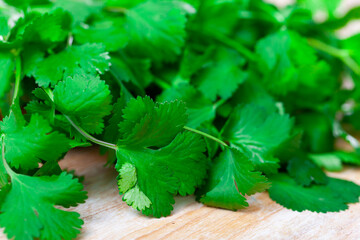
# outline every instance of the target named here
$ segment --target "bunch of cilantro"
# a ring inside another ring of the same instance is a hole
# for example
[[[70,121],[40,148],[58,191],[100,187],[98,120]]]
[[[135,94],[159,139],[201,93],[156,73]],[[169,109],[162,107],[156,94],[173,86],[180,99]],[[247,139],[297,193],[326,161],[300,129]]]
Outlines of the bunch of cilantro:
[[[360,165],[360,143],[349,133],[359,129],[360,105],[360,34],[343,39],[338,38],[335,32],[360,15],[360,8],[354,8],[344,15],[336,13],[341,0],[303,0],[281,9],[260,0],[65,0],[58,1],[37,0],[0,0],[0,101],[1,109],[0,136],[1,150],[0,173],[0,224],[9,239],[74,239],[79,233],[83,223],[79,214],[65,209],[85,202],[87,196],[79,177],[59,166],[58,161],[72,148],[99,144],[101,152],[108,155],[108,167],[115,167],[119,174],[117,180],[120,194],[126,203],[146,215],[158,217],[171,215],[175,195],[196,194],[198,201],[209,206],[235,210],[247,207],[247,196],[268,190],[271,198],[285,207],[297,211],[334,212],[347,209],[348,203],[359,202],[360,187],[352,182],[328,177],[323,170],[340,171],[344,164]],[[352,146],[349,152],[335,149],[335,141],[342,138]],[[319,21],[313,19],[320,14],[327,17]]]

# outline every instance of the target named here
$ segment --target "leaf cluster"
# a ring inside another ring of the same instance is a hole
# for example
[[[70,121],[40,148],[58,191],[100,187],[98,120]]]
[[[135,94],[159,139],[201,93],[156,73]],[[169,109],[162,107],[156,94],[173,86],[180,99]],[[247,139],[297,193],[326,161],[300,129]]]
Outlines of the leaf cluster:
[[[359,34],[341,40],[335,32],[360,15],[360,8],[354,8],[341,17],[336,13],[341,0],[325,1],[300,0],[282,9],[261,0],[102,0],[65,0],[59,1],[37,0],[4,0],[0,6],[0,107],[0,143],[2,151],[0,165],[0,225],[9,239],[74,239],[79,233],[83,223],[78,213],[62,210],[84,202],[87,196],[79,177],[61,168],[59,162],[70,149],[96,144],[101,146],[101,151],[108,154],[108,167],[114,167],[119,174],[116,180],[124,202],[145,215],[159,217],[170,215],[175,202],[174,196],[195,194],[199,202],[209,206],[234,210],[248,207],[248,196],[267,190],[273,200],[287,208],[297,211],[334,212],[348,209],[347,203],[359,202],[360,187],[352,182],[328,177],[323,170],[340,171],[344,164],[360,165],[360,144],[351,133],[360,128],[359,86],[360,66]],[[352,149],[346,152],[333,147],[338,139],[344,139]],[[320,12],[327,17],[320,22],[316,18]]]

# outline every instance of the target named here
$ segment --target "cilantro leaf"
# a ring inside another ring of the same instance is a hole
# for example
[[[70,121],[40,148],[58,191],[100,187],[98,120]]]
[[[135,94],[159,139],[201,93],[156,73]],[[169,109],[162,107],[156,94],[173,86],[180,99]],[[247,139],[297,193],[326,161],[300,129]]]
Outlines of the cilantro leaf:
[[[150,71],[151,63],[150,59],[143,59],[133,58],[128,56],[119,50],[118,54],[111,54],[111,65],[110,70],[113,75],[118,81],[123,82],[129,82],[142,90],[148,86],[152,81],[153,77]]]
[[[264,108],[254,105],[247,105],[243,107],[239,106],[232,113],[221,131],[221,135],[225,141],[229,141],[231,146],[244,153],[253,163],[256,167],[256,169],[268,173],[273,173],[277,171],[278,166],[278,160],[273,155],[273,151],[290,136],[290,131],[292,127],[293,123],[288,115],[281,115],[277,113],[268,114]]]
[[[201,195],[200,201],[209,206],[219,207],[234,210],[245,208],[249,205],[246,201],[245,195],[251,195],[265,190],[271,186],[264,175],[263,177],[260,172],[254,172],[254,167],[252,163],[245,154],[233,148],[228,148],[220,154],[220,155],[215,161],[211,169],[207,183],[201,191],[206,193]]]
[[[164,91],[162,93],[158,98],[158,101],[162,102],[167,101],[172,101],[177,99],[185,102],[189,114],[187,126],[194,128],[196,128],[203,123],[214,119],[216,114],[216,110],[218,106],[217,104],[213,104],[210,100],[203,96],[201,92],[200,92],[195,88],[191,85],[187,83],[180,83],[180,84]]]
[[[103,4],[101,1],[91,0],[85,0],[87,1],[79,0],[63,0],[59,1],[54,1],[53,4],[53,9],[57,9],[60,8],[65,10],[71,14],[73,20],[73,24],[75,25],[80,23],[81,22],[85,22],[91,15],[95,14],[99,14],[102,10]]]
[[[178,134],[170,144],[157,150],[153,150],[148,148],[135,148],[130,146],[121,148],[117,152],[118,162],[116,167],[120,174],[119,177],[121,179],[120,190],[124,193],[123,200],[136,209],[141,210],[144,214],[156,217],[166,216],[170,214],[174,200],[173,196],[178,192],[182,195],[192,194],[195,190],[195,187],[201,184],[206,172],[206,160],[202,153],[205,147],[203,142],[200,137],[192,133],[187,132]],[[131,164],[136,170],[137,181],[135,185],[126,188],[122,182],[135,182],[133,175],[125,174],[123,163]]]
[[[88,44],[90,43],[79,46],[72,46],[57,54],[51,55],[42,61],[37,64],[37,67],[34,71],[33,75],[39,85],[43,87],[47,87],[50,85],[54,86],[60,80],[69,76],[89,74],[103,73],[109,69],[109,58],[108,54],[105,50],[104,46],[100,44]]]
[[[39,115],[33,114],[30,121],[27,125],[16,120],[14,112],[2,121],[0,125],[2,133],[6,134],[5,143],[6,146],[5,157],[9,161],[10,165],[16,168],[21,168],[27,170],[37,168],[41,160],[50,161],[56,161],[70,148],[69,141],[66,136],[55,131],[53,131],[48,122]]]
[[[0,80],[1,78],[0,85],[0,99],[3,99],[5,95],[10,88],[10,84],[13,74],[13,72],[15,67],[15,63],[14,58],[11,54],[7,53],[0,52],[0,63],[3,68],[3,69],[0,73]]]
[[[72,120],[77,122],[82,128],[91,133],[100,133],[104,127],[103,118],[108,115],[109,115],[112,109],[111,102],[111,97],[109,88],[104,81],[100,80],[100,78],[90,75],[76,75],[73,77],[68,77],[57,85],[54,90],[54,102],[57,110],[71,118]],[[78,90],[82,88],[82,92]]]
[[[336,14],[336,10],[339,5],[340,5],[341,1],[342,0],[330,0],[332,1],[324,0],[313,1],[311,0],[298,0],[299,4],[312,11],[313,11],[314,14],[318,13],[319,11],[327,13],[329,17],[334,17]]]
[[[5,232],[9,239],[13,238],[30,240],[34,238],[47,239],[72,239],[76,237],[83,223],[78,213],[72,212],[68,212],[55,208],[54,205],[66,207],[75,206],[79,203],[83,203],[86,198],[86,192],[82,191],[83,186],[79,183],[77,179],[73,179],[72,175],[63,172],[60,176],[30,177],[13,173],[11,187],[2,199],[3,199],[0,212],[0,226],[5,228]]]
[[[136,99],[129,100],[127,107],[123,111],[123,120],[119,125],[120,133],[125,137],[119,141],[119,144],[133,145],[138,147],[142,147],[158,146],[156,147],[164,146],[180,132],[187,122],[187,117],[185,105],[181,101],[167,102],[160,104],[156,104],[148,97],[143,98],[139,97]]]
[[[129,51],[136,56],[150,58],[156,61],[173,61],[177,55],[179,55],[182,47],[184,43],[186,18],[184,10],[179,7],[179,5],[172,1],[148,1],[138,5],[133,8],[126,11],[126,26],[129,36],[129,43],[128,47]]]
[[[42,14],[35,12],[31,12],[18,20],[13,29],[12,27],[11,33],[8,39],[7,38],[8,42],[14,44],[15,46],[27,44],[37,44],[37,47],[41,47],[46,49],[54,44],[54,43],[64,41],[67,36],[67,32],[69,28],[70,20],[69,15],[61,9],[57,9],[57,10],[50,12]]]
[[[109,142],[115,142],[119,139],[120,135],[118,128],[119,123],[122,122],[123,118],[123,110],[128,102],[125,96],[123,95],[122,95],[113,106],[113,113],[108,122],[107,126],[105,127],[104,134],[104,139]]]
[[[122,26],[123,22],[117,21],[106,20],[104,21],[100,21],[96,22],[89,26],[84,24],[78,26],[74,31],[74,37],[75,41],[81,44],[92,43],[99,43],[103,44],[108,51],[115,51],[121,48],[125,47],[128,41],[128,37],[124,27]]]
[[[256,52],[260,58],[259,65],[259,69],[264,75],[263,81],[265,86],[275,94],[284,94],[292,90],[296,90],[300,82],[307,82],[311,83],[311,81],[298,75],[302,72],[306,72],[306,68],[317,63],[317,58],[315,50],[308,45],[305,39],[304,39],[296,32],[285,30],[287,31],[279,31],[265,37],[257,42],[256,48]]]
[[[219,32],[225,34],[231,33],[234,29],[238,21],[238,10],[242,8],[239,5],[243,4],[244,1],[238,1],[230,0],[228,1],[191,1],[194,2],[198,2],[199,5],[197,14],[195,16],[191,24],[194,28],[198,28],[202,30],[213,32]],[[221,16],[221,18],[218,17]]]
[[[207,166],[207,162],[203,153],[205,146],[200,136],[189,132],[181,133],[183,127],[187,120],[185,105],[179,101],[160,104],[156,104],[148,97],[129,100],[127,107],[123,111],[123,121],[118,125],[123,138],[119,140],[117,154],[118,161],[116,167],[119,172],[119,187],[121,192],[124,193],[123,200],[136,209],[140,210],[147,215],[152,215],[156,217],[166,216],[170,214],[174,201],[173,196],[177,193],[184,195],[194,193],[195,187],[201,184],[206,173]],[[156,150],[149,148],[155,146],[160,148]]]
[[[347,209],[348,207],[345,203],[358,202],[360,194],[360,186],[344,180],[334,179],[330,178],[328,185],[313,185],[310,187],[304,187],[296,183],[295,180],[285,174],[278,174],[270,178],[272,185],[269,191],[270,196],[273,200],[287,208],[297,211],[301,211],[308,210],[316,212],[335,212]]]
[[[331,189],[335,196],[342,200],[343,202],[348,203],[355,203],[359,202],[360,192],[360,186],[352,182],[340,179],[332,178],[329,179],[328,187]]]
[[[198,89],[208,98],[214,101],[218,95],[223,99],[227,99],[231,97],[233,92],[235,91],[239,84],[245,81],[246,73],[241,69],[245,63],[245,59],[233,50],[224,48],[218,48],[214,54],[211,61],[207,63],[205,68],[199,72],[198,76],[195,80],[195,84],[198,85]]]
[[[328,181],[328,179],[324,172],[316,165],[310,160],[305,157],[307,156],[300,156],[290,159],[287,168],[290,176],[294,178],[297,183],[303,186],[308,186],[313,182],[319,184],[326,184]]]
[[[332,153],[318,153],[316,154],[309,154],[309,156],[314,163],[318,166],[328,171],[341,171],[343,168],[341,159],[336,154]]]

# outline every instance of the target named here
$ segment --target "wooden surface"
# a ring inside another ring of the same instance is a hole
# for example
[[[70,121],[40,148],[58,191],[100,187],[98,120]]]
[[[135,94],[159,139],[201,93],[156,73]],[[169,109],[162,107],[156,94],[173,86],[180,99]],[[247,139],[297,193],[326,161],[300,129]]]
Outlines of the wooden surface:
[[[80,213],[85,223],[81,234],[78,239],[83,240],[97,240],[104,239],[108,240],[121,239],[328,239],[360,239],[360,204],[352,204],[348,210],[338,213],[332,213],[322,214],[307,212],[298,213],[284,208],[269,199],[267,192],[255,195],[249,198],[250,208],[236,212],[207,207],[195,201],[193,196],[176,198],[175,209],[170,217],[155,219],[144,216],[124,203],[119,195],[117,190],[115,170],[103,167],[105,161],[105,157],[99,156],[96,149],[82,149],[69,152],[61,164],[64,168],[75,169],[77,174],[85,176],[85,188],[89,193],[89,198],[86,203],[71,209]],[[360,169],[354,168],[347,168],[343,172],[330,175],[360,183]],[[6,239],[2,234],[1,239]]]
[[[236,212],[206,207],[194,201],[194,197],[177,197],[174,211],[170,217],[155,219],[144,216],[124,203],[118,193],[116,182],[116,172],[111,169],[104,168],[105,159],[97,154],[96,149],[89,150],[73,151],[68,154],[62,164],[70,169],[76,169],[76,173],[85,176],[85,187],[89,194],[89,198],[86,203],[74,209],[80,213],[85,222],[83,231],[79,239],[261,239],[265,238],[276,239],[360,239],[360,204],[351,204],[349,210],[343,212],[322,214],[307,212],[298,213],[284,208],[269,199],[267,192],[255,195],[249,198],[250,205],[248,209]],[[353,181],[360,184],[360,169],[349,168],[342,172],[331,175]]]

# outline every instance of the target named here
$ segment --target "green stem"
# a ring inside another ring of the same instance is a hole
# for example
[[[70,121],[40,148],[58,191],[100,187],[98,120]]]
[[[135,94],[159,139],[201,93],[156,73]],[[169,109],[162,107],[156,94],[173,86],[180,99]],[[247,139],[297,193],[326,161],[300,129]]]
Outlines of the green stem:
[[[83,136],[88,140],[96,144],[112,149],[117,150],[118,148],[115,144],[109,143],[98,139],[94,137],[88,133],[79,126],[68,116],[64,114],[63,115],[74,128]],[[51,89],[49,88],[43,88],[43,89],[47,94],[52,101],[54,101],[54,95]]]
[[[257,55],[250,50],[239,42],[239,41],[234,40],[223,34],[216,32],[212,32],[208,34],[211,36],[217,41],[235,50],[250,61],[254,61],[253,62],[257,60]]]
[[[19,54],[16,58],[16,65],[15,82],[14,91],[12,100],[12,104],[14,104],[18,96],[19,88],[20,88],[21,76],[21,71],[22,73],[21,66],[21,58]]]
[[[360,76],[360,67],[351,57],[348,51],[346,50],[338,49],[327,44],[316,39],[308,39],[308,41],[309,45],[319,50],[337,58],[338,58],[355,73]]]
[[[170,84],[163,80],[158,78],[154,78],[153,81],[160,87],[165,90],[171,88],[172,86]]]
[[[222,99],[218,100],[218,101],[214,103],[214,108],[216,109],[225,103],[227,101],[225,99]]]
[[[120,13],[125,14],[127,11],[127,9],[122,7],[110,6],[109,7],[105,7],[104,9],[109,12],[118,13]]]
[[[3,133],[1,136],[1,143],[2,151],[1,149],[2,159],[3,165],[6,171],[10,176],[11,177],[13,177],[16,173],[11,169],[7,163],[6,159],[5,158],[5,143],[4,138],[5,140],[5,136]]]
[[[229,147],[228,144],[221,140],[213,136],[199,130],[194,129],[186,126],[184,126],[184,129],[195,133],[201,135],[214,141],[222,145],[222,146]]]
[[[119,148],[114,144],[103,141],[96,138],[92,136],[85,131],[79,126],[78,126],[73,122],[69,116],[65,115],[64,115],[65,117],[76,130],[83,136],[88,140],[96,144],[109,148],[116,150]]]

